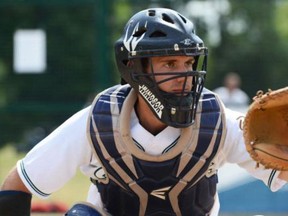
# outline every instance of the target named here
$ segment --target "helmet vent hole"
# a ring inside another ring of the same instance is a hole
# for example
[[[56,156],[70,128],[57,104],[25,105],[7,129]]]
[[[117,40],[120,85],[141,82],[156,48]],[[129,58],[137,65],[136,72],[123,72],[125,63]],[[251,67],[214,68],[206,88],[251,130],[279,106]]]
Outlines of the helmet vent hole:
[[[158,37],[164,37],[168,36],[164,33],[160,31],[154,31],[151,35],[150,33],[150,38],[152,38],[155,37],[153,38]]]
[[[155,16],[156,13],[155,10],[149,10],[148,12],[148,16]]]
[[[171,18],[171,17],[164,13],[163,15],[162,13],[162,19],[167,22],[174,24],[174,22]]]
[[[186,23],[187,23],[186,17],[185,19],[182,15],[178,14],[185,24]]]
[[[139,28],[133,35],[135,37],[139,37],[143,35],[147,30],[147,28],[143,26]]]

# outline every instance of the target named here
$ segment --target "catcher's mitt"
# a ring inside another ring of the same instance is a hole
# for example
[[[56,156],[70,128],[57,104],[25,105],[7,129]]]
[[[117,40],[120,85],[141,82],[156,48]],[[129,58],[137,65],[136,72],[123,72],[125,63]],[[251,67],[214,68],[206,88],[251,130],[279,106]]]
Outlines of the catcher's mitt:
[[[253,99],[253,103],[249,107],[247,114],[244,120],[243,129],[246,148],[250,155],[257,163],[257,165],[262,164],[266,168],[270,168],[278,170],[288,170],[288,87],[280,89],[274,91],[270,90],[266,93],[259,91]]]

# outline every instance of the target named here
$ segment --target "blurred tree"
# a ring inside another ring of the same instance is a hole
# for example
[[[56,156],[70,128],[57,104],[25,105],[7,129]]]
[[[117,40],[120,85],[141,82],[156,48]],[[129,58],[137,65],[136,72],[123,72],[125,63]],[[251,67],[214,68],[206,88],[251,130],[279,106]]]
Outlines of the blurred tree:
[[[277,1],[276,2],[276,8],[273,25],[275,26],[278,37],[279,35],[279,39],[280,49],[277,51],[279,52],[278,59],[277,58],[275,62],[273,62],[275,58],[271,59],[273,63],[271,64],[275,65],[279,65],[278,66],[277,70],[273,77],[274,86],[279,86],[284,87],[282,86],[287,86],[287,67],[288,45],[288,27],[287,23],[288,17],[288,1],[284,0],[279,0]]]
[[[119,76],[114,61],[113,44],[122,32],[123,26],[134,12],[151,6],[171,7],[185,14],[195,22],[197,32],[205,41],[209,49],[208,73],[206,86],[212,89],[222,84],[222,79],[227,72],[234,71],[240,74],[244,83],[243,89],[252,97],[258,89],[278,88],[286,85],[286,59],[288,48],[286,23],[288,11],[288,3],[283,0],[267,0],[264,5],[261,0],[245,0],[241,1],[233,0],[192,0],[151,0],[147,1],[117,0],[112,1],[100,0],[52,0],[48,2],[41,0],[16,0],[12,2],[8,0],[1,0],[0,6],[0,146],[8,142],[21,143],[24,135],[39,127],[44,128],[48,133],[70,116],[85,105],[98,91],[119,81]],[[43,29],[47,35],[47,71],[42,74],[15,74],[13,70],[13,34],[19,29]],[[208,20],[202,18],[209,15]]]
[[[212,89],[223,84],[223,78],[226,73],[234,71],[241,75],[243,83],[243,88],[252,98],[259,89],[266,90],[269,88],[275,89],[287,85],[284,78],[286,65],[285,56],[287,56],[287,50],[284,41],[284,37],[279,35],[279,29],[283,28],[275,23],[275,16],[277,19],[277,23],[286,23],[287,8],[283,7],[286,1],[267,0],[264,5],[261,0],[255,0],[251,1],[247,0],[242,1],[232,0],[208,0],[204,1],[191,1],[186,4],[186,13],[195,21],[197,33],[204,39],[209,48],[208,74],[206,86]],[[280,9],[282,16],[277,15]]]
[[[282,66],[285,62],[281,60],[285,50],[283,50],[281,41],[276,31],[274,23],[274,17],[276,9],[275,1],[270,0],[265,2],[264,6],[261,1],[257,0],[258,1],[231,1],[232,10],[230,15],[222,18],[221,23],[222,42],[220,46],[212,50],[212,56],[214,64],[213,72],[216,76],[223,77],[224,74],[230,71],[235,71],[241,74],[244,85],[243,88],[249,93],[251,97],[260,89],[265,90],[269,88],[278,88],[285,85],[285,80],[276,80],[277,74],[283,73]],[[241,29],[238,33],[236,28],[237,22],[242,23]],[[214,81],[219,84],[219,79],[218,82]]]
[[[84,106],[89,96],[118,81],[116,73],[111,66],[114,62],[111,58],[111,35],[109,31],[113,29],[112,24],[105,13],[111,14],[112,8],[107,2],[103,0],[101,4],[95,1],[76,1],[72,3],[67,1],[46,4],[37,0],[19,4],[5,4],[0,1],[0,45],[1,49],[0,53],[1,67],[7,69],[5,73],[0,71],[1,92],[5,92],[5,95],[1,96],[0,113],[0,146],[8,142],[22,143],[23,134],[28,130],[32,130],[36,127],[43,127],[49,132],[78,110]],[[13,70],[13,35],[17,29],[43,29],[47,36],[47,68],[44,74],[16,74]]]
[[[278,74],[284,72],[280,70],[281,66],[284,62],[278,61],[283,57],[281,57],[285,52],[282,48],[282,44],[276,31],[274,20],[276,9],[275,1],[270,0],[266,2],[265,7],[264,5],[258,6],[263,3],[259,1],[243,1],[248,5],[242,5],[235,2],[234,9],[238,11],[236,14],[246,20],[247,27],[245,32],[234,37],[230,35],[231,42],[230,47],[232,48],[227,55],[232,57],[231,64],[234,65],[236,71],[239,71],[242,75],[245,88],[251,95],[255,94],[257,90],[261,89],[266,90],[269,88],[278,88],[285,84],[282,80],[275,80]],[[223,41],[229,41],[229,35],[227,35]],[[236,47],[237,53],[233,52]]]

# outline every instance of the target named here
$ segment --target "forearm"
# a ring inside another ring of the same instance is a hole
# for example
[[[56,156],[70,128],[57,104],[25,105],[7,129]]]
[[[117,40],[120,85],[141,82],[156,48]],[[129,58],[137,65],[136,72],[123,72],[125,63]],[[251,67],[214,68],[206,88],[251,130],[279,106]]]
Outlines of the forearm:
[[[0,215],[4,215],[17,216],[19,215],[24,216],[30,216],[31,202],[32,196],[28,189],[25,186],[20,178],[16,169],[17,168],[13,168],[3,183],[1,187],[0,194]]]
[[[19,175],[16,168],[13,168],[8,175],[1,186],[1,191],[6,190],[12,190],[25,192],[30,194],[30,192],[27,188],[23,183],[19,176]]]

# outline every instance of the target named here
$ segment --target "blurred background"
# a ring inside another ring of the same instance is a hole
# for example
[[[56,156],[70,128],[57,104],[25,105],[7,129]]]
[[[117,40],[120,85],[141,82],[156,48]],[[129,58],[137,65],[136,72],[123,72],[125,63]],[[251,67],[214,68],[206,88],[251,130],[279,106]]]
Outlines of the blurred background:
[[[103,89],[119,82],[119,75],[115,66],[113,50],[114,41],[120,37],[123,27],[133,13],[148,7],[167,7],[177,10],[195,23],[197,33],[205,42],[209,49],[208,71],[206,85],[210,90],[225,85],[224,78],[230,72],[237,73],[242,81],[239,87],[251,99],[258,90],[276,89],[287,86],[288,46],[288,1],[284,0],[250,0],[138,0],[12,0],[0,0],[0,182],[18,159],[54,129],[73,114],[89,104],[95,95]],[[221,205],[221,215],[288,215],[287,187],[276,193],[272,193],[261,183],[250,177],[243,170],[227,164],[219,174],[220,182],[219,186]],[[80,183],[85,180],[75,178],[73,188],[83,188]],[[70,187],[63,194],[69,193],[68,204],[74,202]],[[75,200],[86,196],[76,191]],[[244,113],[247,105],[240,108]],[[84,184],[88,183],[87,178]]]

